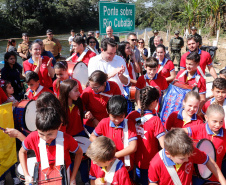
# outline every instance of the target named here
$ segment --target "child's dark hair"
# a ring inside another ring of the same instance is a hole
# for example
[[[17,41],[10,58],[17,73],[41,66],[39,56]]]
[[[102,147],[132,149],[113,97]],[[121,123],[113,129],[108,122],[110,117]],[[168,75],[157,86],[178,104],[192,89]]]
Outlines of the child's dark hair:
[[[194,97],[198,100],[200,101],[200,96],[198,92],[194,91],[190,91],[185,95],[184,102],[186,102],[189,97]]]
[[[8,96],[7,90],[6,90],[8,85],[12,83],[11,82],[6,80],[4,80],[4,82],[3,86],[1,86],[6,95]]]
[[[124,96],[120,95],[115,95],[113,96],[112,96],[109,100],[107,104],[107,108],[108,114],[113,114],[111,115],[118,116],[124,114],[126,115],[127,113],[127,101]]]
[[[219,73],[219,74],[224,75],[225,79],[226,77],[226,68],[224,69],[222,69]]]
[[[56,110],[54,108],[50,107],[45,107],[37,109],[36,120],[36,126],[38,130],[45,132],[47,131],[59,129],[59,128],[61,124],[61,120],[60,116]]]
[[[49,92],[44,92],[37,98],[36,103],[36,107],[37,109],[45,107],[51,107],[55,109],[60,116],[61,118],[61,122],[64,124],[62,125],[66,125],[65,120],[65,116],[66,116],[62,110],[62,107],[60,102],[56,97],[56,96]]]
[[[39,79],[39,78],[38,74],[33,71],[31,71],[27,73],[25,79],[27,84],[28,83],[29,83],[30,80],[34,80],[36,83]]]
[[[64,71],[68,71],[68,63],[65,61],[59,61],[54,65],[54,69],[62,69]],[[56,84],[56,89],[58,92],[58,90],[60,86],[60,81],[57,77],[56,81],[57,79]]]
[[[64,114],[67,115],[69,107],[68,104],[69,92],[78,84],[77,81],[76,81],[72,79],[66,79],[68,80],[64,80],[60,85],[60,94],[59,98]],[[82,100],[79,96],[78,98],[75,102],[73,99],[73,102],[79,109],[82,122],[83,124],[83,116],[84,118],[83,107]],[[65,122],[67,125],[68,123],[68,118],[66,115]]]
[[[175,129],[171,129],[165,136],[164,142],[164,146],[165,150],[169,152],[170,155],[174,157],[174,156],[179,155],[183,155],[183,156],[192,154],[192,153],[194,149],[193,142],[191,138],[185,132],[182,128],[173,128]]]
[[[147,109],[148,109],[149,105],[153,102],[159,99],[160,95],[158,90],[154,87],[147,86],[145,87],[144,88],[140,90],[140,94],[141,110],[141,116],[145,115],[144,114],[144,110]]]
[[[156,58],[152,57],[148,57],[150,58],[147,58],[145,63],[145,67],[155,68],[158,67],[159,63],[159,62]]]
[[[162,48],[164,51],[165,53],[166,50],[164,45],[163,44],[159,44],[156,48],[156,52],[158,48]]]
[[[191,60],[195,62],[195,63],[199,63],[200,61],[200,55],[196,52],[191,52],[186,58],[187,60]]]
[[[14,56],[16,61],[15,62],[16,65],[17,61],[17,57],[15,52],[11,51],[12,52],[6,52],[4,56],[4,67],[7,68],[11,68],[8,62],[8,59],[12,56]]]
[[[14,45],[12,44],[16,42],[15,39],[9,39],[7,43],[6,53],[7,51],[8,53],[9,46],[10,46]]]
[[[222,78],[216,78],[213,82],[212,89],[216,88],[222,90],[226,90],[226,79]]]
[[[72,42],[74,42],[79,45],[82,44],[83,44],[84,48],[85,46],[85,41],[83,37],[82,36],[78,36],[78,37],[73,38]]]
[[[108,75],[102,71],[98,70],[94,71],[91,75],[90,74],[89,81],[97,83],[100,85],[102,85],[107,81],[108,77]]]

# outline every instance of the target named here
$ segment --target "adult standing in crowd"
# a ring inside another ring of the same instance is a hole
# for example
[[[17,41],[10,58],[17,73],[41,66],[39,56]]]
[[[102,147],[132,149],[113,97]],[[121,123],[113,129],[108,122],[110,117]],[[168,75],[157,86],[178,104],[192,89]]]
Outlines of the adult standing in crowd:
[[[100,45],[101,42],[100,33],[97,29],[96,34],[95,36]]]
[[[17,54],[16,44],[16,40],[14,39],[9,39],[7,43],[6,53],[7,52],[11,52],[11,51],[16,53],[17,55],[18,53]]]
[[[108,80],[116,82],[118,84],[121,91],[124,95],[123,85],[127,86],[130,82],[130,79],[126,64],[123,58],[119,56],[116,55],[117,45],[115,40],[111,38],[104,38],[101,42],[101,54],[94,57],[90,59],[88,67],[88,73],[89,77],[95,70],[100,70],[108,74]]]
[[[186,53],[182,55],[180,65],[180,70],[182,70],[186,68],[186,57],[192,52],[197,52],[200,56],[200,67],[202,71],[201,72],[198,68],[199,74],[201,73],[205,74],[206,65],[208,67],[209,71],[209,72],[213,77],[214,79],[217,78],[217,75],[212,63],[212,59],[210,54],[207,52],[199,49],[199,40],[196,36],[190,35],[187,40],[187,44],[189,51]]]
[[[1,79],[9,81],[14,89],[14,96],[17,100],[21,100],[23,97],[23,90],[20,79],[21,79],[22,75],[22,67],[21,65],[17,63],[17,57],[15,53],[16,52],[10,51],[12,52],[6,52],[4,56],[4,66],[1,71]]]
[[[137,47],[140,52],[140,57],[142,65],[142,69],[143,73],[145,73],[144,64],[145,61],[148,56],[148,51],[145,47],[145,44],[144,39],[139,39],[138,42],[138,47]]]
[[[163,45],[163,41],[162,37],[158,36],[157,35],[154,39],[154,44],[156,49],[158,45],[161,44]],[[166,50],[165,54],[165,58],[168,58],[166,59],[171,60],[169,52]],[[157,58],[157,55],[156,50],[155,50],[152,56],[152,57]]]
[[[53,58],[52,62],[53,66],[55,65],[56,61],[56,60],[52,53],[49,51],[44,50],[43,41],[41,39],[37,39],[33,42],[39,43],[39,44],[41,48],[41,56],[46,56],[50,58]]]
[[[108,26],[106,29],[106,34],[107,34],[106,38],[110,38],[114,39],[116,43],[119,43],[120,41],[119,37],[114,35],[113,34],[113,30],[111,26]]]
[[[83,29],[81,29],[80,32],[80,36],[86,41],[87,38],[85,33]]]
[[[53,37],[53,31],[50,29],[49,28],[46,32],[47,38],[43,40],[44,48],[46,51],[50,51],[52,53],[56,60],[60,59],[60,55],[62,48],[61,44],[60,44],[59,40]]]
[[[32,43],[29,41],[29,37],[28,33],[22,33],[22,36],[23,42],[18,45],[18,47],[17,51],[20,57],[21,57],[23,61],[27,60],[29,57],[29,45]]]
[[[134,52],[136,60],[138,63],[140,67],[140,69],[142,69],[141,59],[140,55],[140,51],[138,50],[136,46],[137,46],[137,36],[136,34],[131,32],[131,33],[128,34],[127,39],[127,40],[130,44],[132,51],[133,52]],[[139,76],[139,75],[137,72],[136,75],[137,79]],[[138,70],[141,71],[142,74],[142,71],[143,70]]]
[[[75,32],[73,28],[71,31],[71,35],[68,40],[70,48],[70,53],[72,50],[72,41],[75,37]]]
[[[170,41],[169,46],[171,49],[171,58],[173,63],[175,58],[176,58],[178,65],[179,68],[180,66],[181,54],[181,50],[184,45],[184,41],[182,37],[179,37],[179,34],[180,32],[176,30],[174,33],[175,34],[173,38]]]
[[[192,26],[191,29],[191,33],[192,35],[197,37],[198,39],[199,45],[199,49],[202,45],[202,39],[201,34],[200,36],[197,32],[197,28],[194,26]]]
[[[156,49],[156,46],[154,44],[154,39],[157,35],[158,36],[159,31],[158,30],[154,30],[153,32],[154,36],[151,37],[149,41],[149,46],[151,54],[150,56],[152,56]]]

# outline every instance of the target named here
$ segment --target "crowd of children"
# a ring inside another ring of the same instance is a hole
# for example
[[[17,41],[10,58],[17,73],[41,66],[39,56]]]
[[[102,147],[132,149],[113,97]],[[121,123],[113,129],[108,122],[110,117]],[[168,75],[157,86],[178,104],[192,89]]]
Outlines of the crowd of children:
[[[129,42],[123,42],[119,44],[120,55],[125,59],[125,66],[128,70],[131,81],[128,85],[128,89],[132,86],[136,86],[135,100],[137,107],[134,111],[128,109],[131,102],[121,90],[116,82],[110,80],[108,75],[100,70],[96,70],[89,76],[87,88],[83,89],[79,80],[72,78],[68,70],[68,62],[59,60],[53,67],[52,59],[41,55],[41,48],[38,42],[33,42],[30,47],[31,58],[23,63],[25,78],[28,88],[25,94],[27,99],[36,101],[36,131],[30,133],[27,137],[19,130],[12,128],[6,128],[5,133],[22,141],[22,146],[19,151],[19,161],[22,166],[26,184],[35,181],[28,171],[27,151],[34,150],[37,162],[39,162],[41,170],[57,165],[65,165],[68,184],[75,185],[77,172],[80,172],[82,181],[87,185],[108,185],[112,184],[127,185],[135,184],[148,185],[174,185],[188,185],[193,184],[200,185],[206,182],[217,182],[226,185],[225,174],[220,171],[226,167],[223,162],[226,152],[226,132],[225,128],[226,94],[226,69],[221,71],[219,77],[214,80],[212,88],[213,98],[206,101],[206,83],[205,78],[200,71],[200,55],[196,52],[191,52],[186,56],[185,69],[180,71],[176,74],[173,62],[165,57],[166,47],[161,44],[156,47],[157,59],[153,57],[147,57],[143,66],[146,72],[138,78],[136,72],[141,72],[140,65],[136,62],[135,53],[131,50]],[[159,115],[162,98],[170,83],[175,80],[182,84],[187,84],[193,88],[180,103],[183,104],[182,109],[172,112],[164,124],[161,121]],[[15,108],[18,104],[17,99],[13,97],[14,91],[11,81],[4,80],[1,84],[0,91],[0,104],[12,102]],[[194,142],[207,139],[212,142],[216,151],[216,161],[205,153],[196,148]],[[194,173],[193,164],[204,164],[214,174],[208,179],[202,179]],[[77,137],[89,138],[91,143],[86,151],[82,151],[81,143],[75,139]],[[125,70],[120,68],[117,75],[122,75]],[[14,57],[8,61],[13,60],[12,68],[15,64],[14,55],[7,54]],[[17,75],[22,74],[20,69]]]

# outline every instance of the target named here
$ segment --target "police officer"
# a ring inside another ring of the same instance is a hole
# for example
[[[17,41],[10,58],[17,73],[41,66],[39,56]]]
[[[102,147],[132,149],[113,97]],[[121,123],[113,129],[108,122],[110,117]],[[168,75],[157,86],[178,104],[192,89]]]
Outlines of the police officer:
[[[43,40],[44,50],[49,51],[52,53],[56,60],[59,60],[60,58],[60,53],[62,49],[62,47],[58,39],[54,38],[53,35],[53,31],[49,29],[46,31],[47,37],[47,38]]]
[[[17,51],[19,55],[22,59],[23,61],[27,60],[30,56],[29,55],[29,45],[32,43],[29,41],[29,37],[28,33],[22,33],[22,36],[23,42],[18,45],[18,47]]]
[[[197,28],[194,26],[192,26],[191,29],[191,33],[192,35],[197,37],[199,41],[199,49],[202,45],[202,39],[201,34],[200,36],[197,32]]]
[[[154,40],[155,36],[158,36],[159,31],[158,30],[154,30],[154,32],[153,30],[154,36],[150,38],[149,42],[149,46],[151,54],[150,56],[152,56],[156,49],[155,45],[154,44]]]
[[[174,33],[175,35],[170,41],[169,46],[171,49],[171,59],[173,62],[176,56],[176,59],[178,63],[178,67],[180,66],[181,54],[181,49],[184,45],[184,41],[182,37],[179,37],[179,33],[180,33],[179,31],[175,31]]]

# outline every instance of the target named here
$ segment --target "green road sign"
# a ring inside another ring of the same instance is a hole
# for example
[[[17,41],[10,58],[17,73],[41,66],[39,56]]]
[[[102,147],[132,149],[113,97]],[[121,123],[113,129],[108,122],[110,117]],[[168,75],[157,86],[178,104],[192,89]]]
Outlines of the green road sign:
[[[127,3],[104,2],[102,2],[100,1],[99,4],[99,26],[100,34],[106,34],[106,27],[111,26],[112,26],[113,30],[114,33],[116,33],[131,32],[135,30],[135,4]]]

